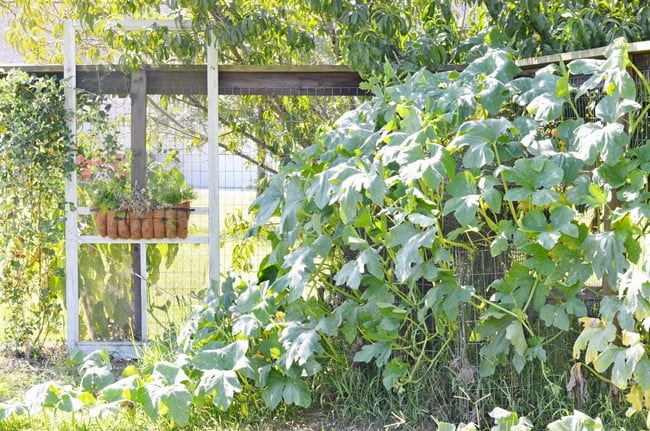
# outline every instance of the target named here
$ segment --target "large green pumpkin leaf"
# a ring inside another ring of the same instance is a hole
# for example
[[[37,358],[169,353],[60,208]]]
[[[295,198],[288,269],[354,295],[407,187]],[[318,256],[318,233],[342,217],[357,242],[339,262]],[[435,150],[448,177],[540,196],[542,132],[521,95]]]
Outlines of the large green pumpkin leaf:
[[[623,124],[617,123],[610,123],[605,126],[595,123],[587,123],[576,128],[573,144],[576,156],[581,160],[588,164],[593,164],[599,154],[604,162],[611,165],[617,163],[629,143],[629,135],[625,132]]]
[[[493,148],[501,138],[507,136],[508,131],[513,128],[512,123],[502,117],[498,119],[490,119],[479,121],[470,121],[463,124],[459,130],[457,135],[449,145],[452,148],[460,148],[467,147],[463,159],[463,166],[469,169],[479,168],[485,165],[490,164],[494,161],[494,153]]]
[[[213,369],[208,369],[203,374],[200,379],[195,392],[196,395],[207,395],[212,397],[212,401],[214,405],[223,410],[227,410],[234,398],[235,394],[241,391],[242,387],[236,372],[231,370]]]
[[[594,419],[577,410],[574,410],[572,415],[568,416],[564,416],[560,419],[548,425],[548,431],[605,431],[603,424],[599,418]]]
[[[381,341],[364,346],[354,355],[353,360],[356,362],[361,362],[368,363],[374,359],[377,366],[381,367],[387,364],[391,351],[390,345],[387,342]]]
[[[286,350],[284,361],[288,370],[294,363],[301,366],[305,364],[316,354],[320,354],[323,350],[320,344],[321,337],[315,329],[308,328],[298,323],[290,322],[286,328],[282,332],[282,336],[280,340],[283,344]]]
[[[409,368],[408,364],[402,361],[395,359],[393,359],[386,365],[383,371],[382,376],[382,380],[384,387],[388,390],[393,389],[396,385],[401,377],[405,376]]]
[[[192,364],[198,369],[207,371],[214,370],[240,370],[249,366],[248,361],[246,357],[246,353],[248,349],[248,340],[238,340],[224,347],[215,349],[209,347],[198,352],[192,359]]]
[[[592,234],[587,237],[584,242],[583,249],[587,258],[592,262],[594,273],[597,277],[601,277],[606,271],[609,273],[610,278],[615,278],[617,273],[622,273],[630,265],[625,256],[626,250],[623,237],[615,232],[602,232]]]
[[[307,383],[300,379],[294,378],[286,381],[282,393],[284,402],[289,405],[294,404],[300,407],[307,408],[311,403],[311,393],[307,384]]]

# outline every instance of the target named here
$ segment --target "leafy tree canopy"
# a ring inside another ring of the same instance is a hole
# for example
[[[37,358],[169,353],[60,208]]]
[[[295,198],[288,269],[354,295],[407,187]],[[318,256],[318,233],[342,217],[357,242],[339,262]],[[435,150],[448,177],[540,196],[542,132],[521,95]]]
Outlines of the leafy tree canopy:
[[[602,46],[621,36],[631,41],[646,39],[650,34],[650,5],[641,0],[604,2],[593,0],[577,0],[566,2],[531,0],[517,1],[475,0],[464,2],[449,0],[433,2],[427,0],[358,2],[347,0],[271,1],[267,0],[247,1],[150,0],[128,1],[93,0],[50,2],[46,0],[19,0],[9,3],[0,2],[0,10],[12,18],[12,26],[5,36],[31,61],[60,61],[61,18],[73,16],[84,22],[90,36],[100,38],[116,51],[124,64],[135,66],[139,61],[171,61],[198,62],[203,56],[201,45],[195,42],[206,37],[218,37],[222,62],[253,64],[288,63],[344,63],[364,73],[381,70],[380,66],[386,61],[398,64],[402,70],[415,71],[420,67],[467,61],[473,47],[484,41],[494,47],[510,47],[521,56],[532,56]],[[191,19],[192,27],[187,33],[173,34],[163,27],[135,34],[107,24],[106,18],[126,18]],[[86,53],[89,58],[106,54],[106,50],[90,42]]]

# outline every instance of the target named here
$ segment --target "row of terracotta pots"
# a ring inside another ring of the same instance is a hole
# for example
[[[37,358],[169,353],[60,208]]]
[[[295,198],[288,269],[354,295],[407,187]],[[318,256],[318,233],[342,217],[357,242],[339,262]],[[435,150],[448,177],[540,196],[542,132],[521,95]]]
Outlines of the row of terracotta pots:
[[[141,239],[186,238],[188,234],[189,215],[191,211],[189,202],[184,202],[175,207],[148,211],[143,214],[137,214],[127,211],[108,211],[102,212],[93,210],[92,212],[99,235],[113,239]]]

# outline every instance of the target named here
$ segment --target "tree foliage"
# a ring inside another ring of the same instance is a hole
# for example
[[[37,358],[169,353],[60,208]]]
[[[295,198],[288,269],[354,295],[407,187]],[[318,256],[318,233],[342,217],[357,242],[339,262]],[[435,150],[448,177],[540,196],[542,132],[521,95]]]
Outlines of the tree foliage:
[[[393,2],[389,1],[359,2],[340,0],[225,2],[143,0],[139,1],[65,1],[53,3],[41,0],[22,0],[0,7],[13,19],[6,38],[32,61],[61,62],[62,21],[53,17],[76,17],[86,26],[79,39],[84,47],[79,58],[89,60],[103,59],[132,69],[146,63],[200,63],[204,61],[203,40],[219,40],[221,63],[250,64],[346,64],[365,75],[382,74],[384,61],[395,64],[398,72],[414,72],[424,66],[433,70],[449,63],[463,63],[481,53],[483,43],[493,47],[509,47],[519,56],[532,56],[605,45],[621,35],[631,41],[648,38],[650,9],[641,1],[608,3],[589,0],[569,2],[523,1],[503,3],[487,0],[476,0],[460,5],[453,1],[434,2],[426,1]],[[260,174],[276,171],[277,156],[282,160],[302,148],[320,132],[317,124],[329,125],[341,112],[332,101],[315,106],[304,99],[249,95],[236,105],[242,110],[222,108],[222,120],[228,149],[261,166]],[[186,32],[175,33],[163,26],[137,32],[128,32],[108,20],[123,17],[187,19],[193,24]],[[205,141],[205,135],[196,132],[195,122],[178,122],[189,140]],[[170,106],[206,106],[203,100],[183,98]],[[174,117],[172,108],[160,110],[160,125]],[[272,128],[262,126],[259,120],[263,115],[265,124],[274,124]],[[254,143],[254,153],[245,147],[247,143]],[[301,127],[296,127],[296,118],[304,120]],[[281,144],[274,138],[284,136]]]

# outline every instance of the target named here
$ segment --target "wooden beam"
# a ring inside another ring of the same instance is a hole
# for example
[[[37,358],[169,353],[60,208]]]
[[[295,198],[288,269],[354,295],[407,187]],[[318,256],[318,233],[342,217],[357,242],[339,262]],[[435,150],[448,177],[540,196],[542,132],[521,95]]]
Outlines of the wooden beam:
[[[263,66],[225,65],[219,66],[219,94],[238,95],[260,94],[267,95],[353,96],[366,94],[358,88],[362,80],[359,74],[341,66]],[[184,94],[193,95],[207,95],[206,65],[176,65],[167,67],[145,67],[147,75],[147,93],[153,95],[157,94],[166,95]],[[129,74],[107,66],[77,66],[77,87],[90,93],[125,95],[130,93],[131,78]],[[62,71],[59,66],[6,66],[4,70],[19,69],[38,76],[61,76]],[[0,78],[3,75],[0,65]]]
[[[146,124],[147,76],[145,71],[136,71],[131,74],[130,93],[131,97],[131,180],[132,190],[136,190],[146,186]],[[133,330],[136,341],[143,341],[146,336],[144,329],[146,324],[144,320],[146,315],[142,312],[145,299],[142,294],[142,278],[145,277],[146,263],[141,260],[141,252],[140,247],[146,247],[146,245],[132,244],[131,248],[132,268],[132,281],[131,285],[133,309]]]
[[[345,65],[229,65],[218,65],[222,77],[231,72],[236,80],[238,74],[271,74],[278,73],[287,76],[287,79],[292,79],[292,75],[309,73],[324,74],[335,73],[344,75],[348,73],[350,78],[356,76],[361,81],[358,74]],[[524,69],[539,68],[549,64],[561,61],[567,62],[575,59],[603,57],[607,46],[590,49],[516,60],[518,66]],[[50,65],[0,64],[0,78],[10,69],[19,69],[34,75],[45,75],[62,76],[63,68],[61,64]],[[195,72],[206,73],[206,65],[165,65],[161,66],[146,66],[145,71],[150,72],[168,72],[176,74],[183,72]],[[77,65],[77,76],[87,73],[93,75],[110,75],[110,72],[120,70],[114,65]],[[643,54],[650,53],[650,41],[641,41],[631,43],[628,50],[630,54]],[[462,70],[465,65],[449,65],[442,68],[444,70]],[[321,87],[332,86],[323,81]],[[236,87],[247,87],[237,83]],[[98,78],[88,78],[89,82]]]
[[[607,46],[590,49],[570,52],[523,59],[517,60],[516,63],[521,69],[538,69],[550,64],[562,62],[566,63],[576,59],[595,58],[603,58],[608,47]],[[641,54],[650,52],[650,41],[633,42],[629,46],[628,52],[631,54]]]
[[[358,88],[363,79],[355,72],[226,72],[220,70],[218,86],[220,95],[300,95],[323,96],[353,96],[366,94]],[[153,70],[147,72],[147,95],[207,95],[206,70],[199,71],[175,71]],[[96,73],[79,72],[78,87],[93,93],[108,94],[127,94],[130,80],[128,75],[121,72]]]

